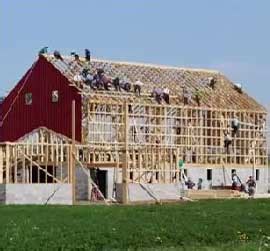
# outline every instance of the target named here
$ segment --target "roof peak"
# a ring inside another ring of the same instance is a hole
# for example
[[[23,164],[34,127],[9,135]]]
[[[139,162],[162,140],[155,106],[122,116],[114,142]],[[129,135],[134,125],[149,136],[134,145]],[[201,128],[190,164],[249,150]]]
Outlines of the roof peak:
[[[94,58],[91,60],[98,61],[112,63],[122,64],[129,65],[134,65],[146,67],[151,67],[163,69],[170,69],[188,71],[192,71],[205,72],[218,74],[220,72],[216,70],[206,69],[196,68],[182,67],[166,65],[157,64],[140,62],[119,61],[115,60],[101,59]]]
[[[105,59],[101,58],[93,58],[92,56],[91,61],[98,62],[102,62],[113,63],[123,65],[131,65],[138,66],[155,68],[162,69],[188,71],[198,72],[202,72],[216,74],[220,74],[219,70],[203,69],[199,68],[183,67],[166,65],[149,63],[141,62],[116,60]],[[63,58],[66,59],[73,59],[73,56],[62,55]],[[51,54],[44,55],[48,57],[53,57],[53,55]],[[80,56],[80,60],[85,60],[83,59],[85,58]]]

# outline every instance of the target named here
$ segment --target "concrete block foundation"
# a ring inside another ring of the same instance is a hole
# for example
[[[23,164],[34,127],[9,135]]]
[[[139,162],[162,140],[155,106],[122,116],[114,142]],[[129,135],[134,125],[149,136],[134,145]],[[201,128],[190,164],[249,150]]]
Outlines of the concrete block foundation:
[[[0,184],[0,201],[5,204],[25,204],[23,205],[32,204],[37,204],[41,205],[43,204],[66,205],[72,205],[72,188],[71,184]]]
[[[72,205],[72,184],[0,184],[0,202],[7,204],[47,204]],[[198,178],[203,178],[203,190],[208,190],[215,186],[231,186],[231,175],[233,170],[236,170],[237,174],[244,184],[250,175],[255,176],[257,185],[256,191],[256,195],[268,193],[269,188],[268,183],[269,179],[268,168],[254,168],[250,167],[236,168],[230,167],[232,168],[212,167],[213,168],[201,167],[187,166],[185,171],[187,176],[196,184],[195,189],[197,189]],[[157,200],[179,200],[180,194],[180,183],[164,184],[152,183],[142,184],[134,183],[130,183],[128,189],[129,202],[154,202]],[[91,186],[88,175],[82,169],[78,167],[76,171],[76,201],[89,201],[91,196]],[[106,171],[106,192],[104,195],[107,199],[112,200],[114,195],[116,195],[116,200],[121,203],[122,199],[122,184],[119,183],[114,187],[114,172],[112,168],[102,168],[101,170]],[[115,194],[114,191],[115,187],[116,189]]]
[[[128,185],[128,196],[129,202],[155,202],[158,200],[164,201],[175,200],[179,200],[180,198],[180,183],[168,184],[140,184],[134,183]],[[117,194],[117,201],[122,201],[122,184],[117,184],[116,188]]]

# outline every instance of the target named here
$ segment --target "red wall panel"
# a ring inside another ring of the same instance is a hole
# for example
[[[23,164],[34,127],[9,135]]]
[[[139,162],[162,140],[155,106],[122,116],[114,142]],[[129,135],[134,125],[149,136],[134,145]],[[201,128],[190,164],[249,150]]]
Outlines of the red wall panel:
[[[1,112],[0,114],[2,122],[0,125],[0,141],[14,141],[37,128],[43,126],[62,134],[70,138],[72,137],[72,131],[71,127],[72,115],[71,111],[72,107],[72,100],[76,100],[76,140],[81,142],[81,126],[82,114],[81,107],[82,105],[81,96],[74,87],[69,87],[69,81],[52,65],[42,56],[41,56],[31,69],[30,69],[6,98],[1,105]],[[32,105],[25,105],[25,93],[32,93]],[[52,91],[58,90],[59,94],[59,100],[56,104],[52,102]]]

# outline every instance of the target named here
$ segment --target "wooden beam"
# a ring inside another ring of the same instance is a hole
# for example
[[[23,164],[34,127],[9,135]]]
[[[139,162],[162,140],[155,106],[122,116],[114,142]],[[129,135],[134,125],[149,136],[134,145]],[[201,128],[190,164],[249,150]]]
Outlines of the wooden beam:
[[[32,172],[31,168],[32,169],[34,163],[34,167],[35,166],[40,170],[44,172],[44,173],[50,177],[55,181],[58,183],[61,183],[61,181],[56,178],[52,175],[49,173],[45,171],[47,170],[43,168],[35,161],[33,161],[33,159],[25,154],[26,153],[22,152],[23,151],[19,149],[19,150],[24,157],[29,161],[30,161],[31,167],[30,165],[30,169]],[[32,178],[31,176],[31,182],[29,183],[32,183]]]
[[[0,146],[0,184],[3,184],[3,173],[4,169],[3,164],[4,163],[3,160],[3,148],[4,147]]]
[[[18,159],[18,151],[17,147],[18,147],[17,145],[14,149],[15,153],[14,154],[14,161],[15,159],[14,168],[14,183],[17,184],[18,170],[18,161],[17,163]]]
[[[6,184],[9,184],[10,182],[10,146],[8,145],[6,145]]]
[[[129,122],[128,104],[126,101],[124,104],[124,136],[125,150],[124,154],[122,172],[122,203],[124,204],[128,204],[128,188],[129,178],[128,176],[129,164]]]
[[[75,147],[76,129],[76,104],[74,99],[72,102],[72,146],[71,150],[72,154],[71,157],[72,165],[71,163],[72,173],[72,197],[73,205],[75,204],[76,200],[76,171],[75,154]]]
[[[124,165],[124,163],[121,163],[117,164],[117,162],[102,162],[90,163],[86,163],[82,162],[86,167],[91,169],[92,168],[118,168],[116,167],[122,168]]]

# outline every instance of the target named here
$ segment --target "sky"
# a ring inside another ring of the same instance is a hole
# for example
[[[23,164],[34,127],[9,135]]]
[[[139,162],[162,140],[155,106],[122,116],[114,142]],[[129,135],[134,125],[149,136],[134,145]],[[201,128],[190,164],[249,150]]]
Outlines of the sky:
[[[220,1],[210,0],[51,0],[0,0],[0,95],[5,95],[13,87],[35,60],[39,49],[44,46],[49,46],[50,51],[57,49],[64,54],[68,54],[73,51],[83,54],[85,48],[89,48],[94,57],[115,60],[142,62],[174,66],[216,69],[227,75],[234,82],[241,83],[245,91],[258,100],[262,105],[269,106],[270,102],[269,94],[270,86],[270,17],[269,13],[270,7],[270,0],[227,0]]]

